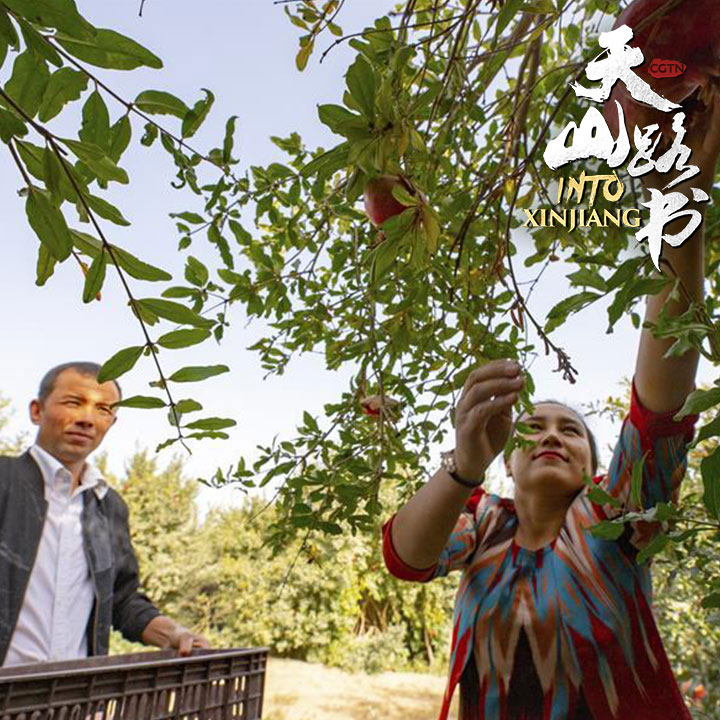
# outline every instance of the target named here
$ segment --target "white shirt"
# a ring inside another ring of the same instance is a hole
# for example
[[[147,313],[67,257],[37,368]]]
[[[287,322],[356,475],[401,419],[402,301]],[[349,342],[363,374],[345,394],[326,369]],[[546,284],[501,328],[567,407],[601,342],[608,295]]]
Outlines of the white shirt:
[[[82,493],[93,488],[100,499],[107,491],[107,483],[95,467],[86,464],[78,487],[72,492],[72,474],[54,456],[34,444],[30,453],[39,466],[42,473],[48,509],[36,557],[18,618],[3,667],[39,662],[85,658],[88,654],[86,631],[94,601],[94,591],[82,535],[81,515],[84,503]]]

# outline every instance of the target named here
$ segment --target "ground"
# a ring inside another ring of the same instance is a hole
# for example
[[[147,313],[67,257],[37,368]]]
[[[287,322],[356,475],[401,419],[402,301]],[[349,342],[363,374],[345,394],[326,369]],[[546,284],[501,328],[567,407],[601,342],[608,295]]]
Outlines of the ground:
[[[312,663],[270,658],[267,671],[263,720],[371,720],[375,718],[386,720],[437,720],[445,687],[446,678],[427,674],[387,672],[375,675],[354,674]]]

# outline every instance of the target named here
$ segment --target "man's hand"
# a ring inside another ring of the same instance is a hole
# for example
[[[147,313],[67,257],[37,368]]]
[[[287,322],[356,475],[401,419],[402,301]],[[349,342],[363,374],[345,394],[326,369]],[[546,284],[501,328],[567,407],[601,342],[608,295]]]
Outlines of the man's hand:
[[[182,657],[189,656],[194,648],[199,649],[210,649],[210,644],[206,638],[191,631],[181,626],[177,626],[177,630],[171,635],[169,648],[170,647],[178,650],[178,655]]]
[[[168,617],[160,615],[152,619],[145,628],[142,634],[142,642],[147,645],[152,645],[164,649],[172,648],[178,650],[178,655],[182,657],[189,656],[194,648],[203,649],[210,649],[210,645],[206,638],[189,630]]]

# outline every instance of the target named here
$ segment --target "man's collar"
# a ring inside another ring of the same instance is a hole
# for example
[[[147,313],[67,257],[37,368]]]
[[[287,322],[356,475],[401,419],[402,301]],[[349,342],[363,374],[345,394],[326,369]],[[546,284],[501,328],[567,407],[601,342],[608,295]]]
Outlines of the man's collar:
[[[50,485],[59,470],[67,469],[57,458],[37,444],[33,444],[29,452],[40,468],[45,484]],[[108,491],[108,485],[106,480],[97,467],[86,462],[80,480],[80,486],[83,490],[92,488],[95,492],[99,500],[102,500]]]

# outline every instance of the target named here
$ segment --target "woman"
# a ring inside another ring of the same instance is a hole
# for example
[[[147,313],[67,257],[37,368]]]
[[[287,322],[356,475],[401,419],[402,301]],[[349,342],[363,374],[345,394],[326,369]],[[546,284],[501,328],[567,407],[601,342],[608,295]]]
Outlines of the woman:
[[[629,416],[625,419],[607,474],[594,480],[619,502],[600,505],[588,500],[584,478],[597,470],[593,441],[581,416],[553,400],[536,404],[531,415],[519,418],[531,428],[532,448],[516,448],[504,464],[515,485],[514,502],[486,493],[480,488],[486,469],[503,448],[512,429],[512,408],[524,383],[520,366],[506,359],[492,362],[471,372],[456,408],[455,449],[438,472],[384,527],[384,555],[390,572],[406,580],[427,581],[456,569],[464,570],[454,612],[450,676],[440,718],[446,718],[455,688],[460,683],[461,720],[676,720],[690,717],[671,670],[650,609],[651,593],[648,563],[637,564],[636,555],[659,531],[657,524],[631,521],[618,541],[602,540],[585,531],[588,527],[638,507],[631,491],[632,470],[643,458],[641,504],[645,508],[676,498],[686,465],[686,445],[693,436],[696,415],[674,422],[673,417],[693,389],[699,354],[692,349],[680,357],[663,357],[674,340],[656,339],[643,328],[636,363]],[[692,197],[691,186],[711,192],[720,142],[720,104],[716,96],[713,107],[689,131],[686,141],[702,174],[672,189]],[[664,244],[662,254],[695,300],[703,297],[704,241],[702,227],[677,249]],[[687,301],[668,299],[672,284],[647,301],[646,321],[655,322],[665,304],[673,317],[687,310]],[[649,178],[645,188],[662,188],[669,180],[667,176]],[[666,233],[678,233],[688,221],[686,217],[666,227]]]

